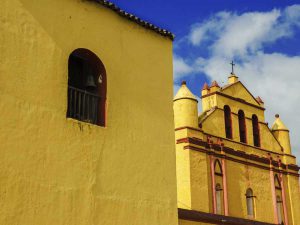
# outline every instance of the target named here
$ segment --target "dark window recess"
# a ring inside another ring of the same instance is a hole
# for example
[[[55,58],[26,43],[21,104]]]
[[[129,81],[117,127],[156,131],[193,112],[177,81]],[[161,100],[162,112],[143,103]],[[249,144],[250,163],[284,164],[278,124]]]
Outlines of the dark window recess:
[[[239,126],[240,142],[247,143],[246,134],[246,126],[245,115],[243,111],[241,110],[239,110],[238,115]]]
[[[255,115],[253,115],[252,118],[253,135],[253,140],[254,146],[259,147],[260,147],[260,135],[259,128],[258,117]]]
[[[279,178],[277,174],[274,176],[275,189],[276,188],[277,189],[281,189],[281,183]]]
[[[223,173],[221,164],[219,160],[215,160],[214,165],[215,175],[222,176],[223,176]]]
[[[69,60],[68,92],[68,104],[67,117],[72,118],[89,123],[96,124],[101,126],[105,126],[105,112],[106,90],[106,77],[105,70],[103,65],[98,57],[88,50],[84,49],[77,49],[70,55]]]
[[[225,105],[224,108],[224,114],[225,124],[225,128],[226,138],[232,139],[232,128],[231,113],[230,107],[227,105]]]

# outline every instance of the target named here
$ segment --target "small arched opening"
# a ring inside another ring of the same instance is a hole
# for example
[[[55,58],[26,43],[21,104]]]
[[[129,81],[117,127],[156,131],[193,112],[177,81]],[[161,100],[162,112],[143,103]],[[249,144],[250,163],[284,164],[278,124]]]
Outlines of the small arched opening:
[[[227,105],[225,105],[224,108],[224,114],[225,126],[225,130],[226,138],[232,139],[232,125],[231,114],[231,110],[229,106]]]
[[[246,134],[246,126],[245,115],[243,111],[241,110],[239,110],[238,113],[239,129],[240,138],[240,142],[247,143]]]
[[[276,201],[277,215],[279,224],[282,224],[284,221],[283,202],[282,199],[282,188],[281,181],[278,175],[279,174],[275,174],[274,179],[275,189],[276,197]]]
[[[223,200],[222,202],[223,198],[223,192],[222,185],[219,183],[217,183],[215,187],[216,197],[216,213],[219,214],[223,214]]]
[[[101,126],[105,126],[106,122],[106,114],[105,116],[106,108],[106,73],[105,68],[101,60],[94,53],[87,49],[80,48],[75,50],[70,54],[68,64],[68,102],[67,117],[94,124]]]
[[[223,214],[224,212],[224,204],[223,200],[224,196],[222,184],[223,182],[223,172],[221,163],[217,158],[214,163],[215,181],[216,183],[215,188],[216,206],[216,213],[219,214]]]
[[[254,146],[259,147],[260,147],[260,134],[259,127],[258,118],[254,113],[252,116],[252,120],[253,136],[253,140]]]
[[[251,188],[248,188],[246,192],[246,196],[247,212],[248,218],[253,219],[254,217],[254,197],[253,192]]]

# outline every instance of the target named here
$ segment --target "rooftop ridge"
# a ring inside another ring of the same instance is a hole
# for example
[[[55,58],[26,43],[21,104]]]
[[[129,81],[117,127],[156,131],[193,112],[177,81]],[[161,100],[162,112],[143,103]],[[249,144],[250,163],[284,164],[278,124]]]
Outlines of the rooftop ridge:
[[[143,20],[140,18],[132,14],[125,11],[120,8],[115,4],[107,0],[87,0],[89,1],[93,1],[102,5],[114,11],[119,15],[126,18],[127,19],[136,23],[141,26],[145,27],[145,28],[153,31],[165,37],[167,37],[173,41],[175,37],[175,35],[171,32],[167,30],[154,25],[154,24],[148,22]]]

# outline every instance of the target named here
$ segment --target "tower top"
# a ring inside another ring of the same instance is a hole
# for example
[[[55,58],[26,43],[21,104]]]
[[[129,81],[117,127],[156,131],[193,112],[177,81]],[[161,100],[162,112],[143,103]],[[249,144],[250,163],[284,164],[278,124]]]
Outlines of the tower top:
[[[175,101],[181,99],[189,99],[194,100],[198,102],[198,100],[196,98],[188,88],[186,85],[186,81],[182,81],[181,86],[178,91],[173,100]]]
[[[205,82],[203,86],[202,90],[208,90],[209,88],[208,84]]]
[[[211,85],[210,87],[220,87],[216,80],[214,80]]]
[[[280,118],[279,114],[276,114],[275,117],[276,118],[272,126],[272,131],[283,130],[288,131],[288,129],[284,124]]]

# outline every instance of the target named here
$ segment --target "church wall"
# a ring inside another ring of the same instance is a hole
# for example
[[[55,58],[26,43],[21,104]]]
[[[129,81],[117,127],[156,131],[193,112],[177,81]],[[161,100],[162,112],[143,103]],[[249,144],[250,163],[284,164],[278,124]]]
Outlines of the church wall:
[[[253,142],[252,121],[246,117],[247,141],[248,141],[246,145],[240,143],[238,116],[234,114],[231,115],[232,121],[232,128],[233,142],[230,141],[230,139],[224,139],[224,144],[226,141],[226,146],[231,147],[235,149],[244,150],[249,153],[253,153],[266,156],[268,152],[261,151],[260,148],[254,147]],[[216,109],[202,124],[203,130],[208,134],[214,135],[220,137],[225,138],[224,112],[224,111],[220,109]],[[283,153],[280,146],[272,134],[267,125],[260,123],[260,136],[261,148],[276,153]]]
[[[191,179],[191,208],[198,211],[207,212],[212,212],[212,197],[211,199],[212,194],[210,174],[209,161],[209,157],[207,154],[200,152],[193,151],[189,150],[190,152]]]
[[[264,116],[264,112],[263,110],[258,108],[251,105],[246,104],[243,102],[237,101],[233,99],[220,95],[216,95],[216,99],[215,106],[216,106],[221,109],[223,109],[225,105],[229,105],[231,109],[231,112],[237,114],[239,110],[243,110],[245,114],[245,117],[251,118],[253,114],[256,114],[260,122],[265,120]],[[207,98],[205,97],[203,100],[204,100]]]
[[[191,180],[190,155],[190,151],[188,150],[184,150],[184,144],[177,144],[176,147],[176,165],[177,187],[177,200],[178,208],[191,209]]]
[[[222,91],[223,93],[233,97],[242,99],[254,105],[258,105],[257,101],[254,98],[247,90],[242,84],[243,83],[238,82],[238,83],[231,84],[230,88],[224,88]]]
[[[286,196],[287,215],[289,224],[298,224],[299,204],[299,181],[298,172],[294,156],[286,154],[282,151],[281,146],[264,120],[264,111],[257,102],[250,102],[253,98],[242,85],[235,84],[232,92],[225,92],[231,96],[223,96],[221,92],[213,93],[219,87],[213,86],[214,90],[203,89],[201,94],[208,94],[202,99],[203,111],[199,117],[200,129],[193,129],[195,133],[189,133],[187,128],[176,129],[177,146],[182,146],[176,150],[184,149],[191,152],[189,159],[191,164],[190,171],[191,193],[186,193],[191,200],[192,205],[191,210],[179,209],[180,224],[201,224],[201,223],[182,220],[205,221],[227,223],[232,219],[233,223],[240,224],[253,223],[252,220],[263,223],[275,224],[277,215],[276,204],[280,204],[280,197],[277,203],[273,198],[273,193],[277,193],[278,196],[283,195],[279,185],[275,191],[274,182],[274,174],[282,172],[284,179],[284,192]],[[224,105],[229,105],[231,109],[231,118],[233,139],[227,139],[225,132]],[[245,112],[247,143],[240,142],[238,112],[241,108]],[[259,126],[261,147],[254,146],[252,120],[253,113],[259,118]],[[253,191],[254,216],[248,215],[246,194],[249,187]],[[215,163],[215,159],[220,159],[222,170],[210,163],[212,158]],[[203,175],[207,175],[208,183],[202,180]],[[177,174],[177,179],[182,180],[181,174]],[[215,183],[215,194],[211,183]],[[206,167],[199,164],[207,162]],[[222,215],[213,214],[220,211]],[[183,89],[179,89],[178,93],[182,92]],[[177,117],[184,116],[178,113]],[[179,163],[177,167],[183,167]],[[206,191],[208,198],[204,196]],[[181,198],[185,198],[183,192]],[[215,175],[212,180],[212,173]],[[212,208],[215,203],[215,210]],[[226,199],[228,203],[228,209],[226,203]]]
[[[289,208],[288,206],[288,214],[290,223],[288,224],[295,225],[300,224],[300,216],[299,212],[300,208],[300,196],[299,179],[298,177],[290,176],[292,175],[288,175],[283,177],[286,179],[284,179],[286,194],[286,199],[288,204],[289,202],[290,206]]]
[[[223,114],[224,114],[222,110],[218,110],[218,109],[209,114],[211,115],[205,119],[203,123],[202,121],[202,130],[209,134],[212,134],[221,137],[225,137],[225,128]]]
[[[177,128],[185,126],[197,128],[198,126],[198,117],[197,113],[198,113],[196,109],[197,109],[197,102],[194,100],[189,99],[185,99],[185,101],[176,101],[174,104],[174,111],[177,111],[177,114],[181,115],[185,115],[183,116],[178,117],[174,120],[175,124],[175,128]]]
[[[59,224],[75,225],[88,224],[124,224],[124,220],[131,224],[177,224],[176,187],[172,99],[173,94],[172,65],[172,44],[170,40],[142,27],[119,16],[112,11],[92,2],[86,1],[63,0],[57,1],[5,0],[1,2],[0,15],[0,104],[1,116],[0,149],[1,153],[0,186],[0,224],[10,225]],[[77,48],[86,48],[94,52],[102,61],[105,66],[107,75],[107,127],[101,127],[66,118],[67,102],[68,60],[69,54]]]
[[[227,160],[226,162],[228,193],[229,215],[230,216],[238,217],[248,219],[247,212],[246,197],[245,195],[248,188],[251,188],[255,197],[254,199],[255,211],[255,220],[273,223],[274,222],[273,205],[271,191],[270,175],[269,171],[254,167],[234,162]]]

